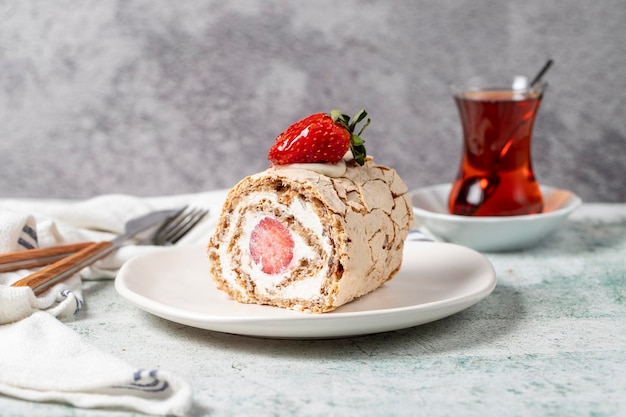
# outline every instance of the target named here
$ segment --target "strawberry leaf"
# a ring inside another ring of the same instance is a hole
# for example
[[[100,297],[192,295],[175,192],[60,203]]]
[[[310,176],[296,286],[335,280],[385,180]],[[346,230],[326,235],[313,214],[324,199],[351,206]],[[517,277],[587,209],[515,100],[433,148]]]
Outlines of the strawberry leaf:
[[[333,121],[337,122],[343,116],[344,116],[341,110],[337,109],[332,109],[329,114]]]
[[[352,134],[351,137],[350,149],[356,162],[360,165],[363,165],[365,158],[367,154],[364,144],[365,142],[360,136]]]
[[[368,127],[371,122],[371,120],[372,119],[368,118],[365,124],[361,129],[357,135],[358,136],[360,136],[364,130]]]
[[[350,128],[354,129],[355,126],[360,122],[367,116],[367,111],[366,113],[365,109],[361,109],[352,119],[352,120],[349,125]]]
[[[350,149],[356,162],[360,165],[363,165],[367,152],[364,145],[365,141],[360,136],[369,125],[372,120],[368,118],[365,124],[361,128],[357,135],[354,133],[356,126],[367,117],[367,112],[362,108],[352,119],[347,115],[338,109],[333,109],[328,114],[332,119],[334,121],[348,130],[351,134],[350,143]]]

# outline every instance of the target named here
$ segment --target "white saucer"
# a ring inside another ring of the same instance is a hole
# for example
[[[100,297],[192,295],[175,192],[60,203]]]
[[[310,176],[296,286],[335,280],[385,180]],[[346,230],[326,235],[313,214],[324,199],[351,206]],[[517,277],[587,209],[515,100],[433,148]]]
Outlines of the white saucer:
[[[451,215],[448,211],[448,198],[451,188],[451,184],[440,184],[415,190],[410,192],[417,224],[424,226],[435,235],[446,241],[466,246],[481,251],[499,251],[518,250],[532,246],[551,233],[577,208],[581,205],[582,200],[572,192],[547,186],[541,186],[544,199],[544,210],[541,214],[514,216],[491,216],[487,217]]]
[[[360,335],[395,330],[419,325],[445,317],[466,309],[489,295],[496,285],[495,271],[489,261],[476,251],[457,245],[434,242],[406,242],[402,268],[393,279],[377,290],[332,312],[321,314],[309,314],[268,306],[242,304],[234,301],[216,288],[208,272],[208,262],[204,246],[185,246],[139,255],[124,264],[115,281],[115,287],[122,296],[145,311],[174,322],[209,330],[244,335],[279,338],[330,338]]]

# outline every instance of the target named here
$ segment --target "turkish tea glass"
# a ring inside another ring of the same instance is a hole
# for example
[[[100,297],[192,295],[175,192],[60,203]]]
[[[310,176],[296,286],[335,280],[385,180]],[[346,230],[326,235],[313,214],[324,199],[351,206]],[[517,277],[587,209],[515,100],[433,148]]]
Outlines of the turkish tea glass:
[[[533,126],[544,92],[545,84],[530,86],[526,77],[514,77],[512,81],[505,83],[490,83],[482,79],[475,79],[466,87],[455,92],[454,97],[462,125],[463,141],[461,163],[449,196],[448,207],[451,214],[471,216],[510,216],[540,213],[543,207],[543,198],[532,168],[531,157],[531,147]]]

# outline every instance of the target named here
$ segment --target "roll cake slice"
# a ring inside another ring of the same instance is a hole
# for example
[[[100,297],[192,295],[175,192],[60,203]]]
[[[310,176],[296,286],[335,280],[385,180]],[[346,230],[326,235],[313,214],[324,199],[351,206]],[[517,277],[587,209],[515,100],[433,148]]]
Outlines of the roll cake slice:
[[[217,287],[239,302],[263,304],[312,313],[325,313],[375,290],[393,277],[401,267],[404,242],[414,222],[411,203],[405,184],[394,169],[376,164],[369,155],[361,166],[353,160],[347,160],[344,174],[336,177],[330,176],[307,169],[271,167],[265,171],[244,178],[228,194],[215,231],[208,244],[209,269]]]

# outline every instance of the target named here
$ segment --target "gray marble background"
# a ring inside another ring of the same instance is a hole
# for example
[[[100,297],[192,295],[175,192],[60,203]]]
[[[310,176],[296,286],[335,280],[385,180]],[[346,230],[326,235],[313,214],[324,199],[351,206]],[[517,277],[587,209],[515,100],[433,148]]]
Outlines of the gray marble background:
[[[294,121],[309,114],[338,107],[351,114],[365,106],[374,121],[365,134],[369,151],[379,163],[396,167],[411,188],[451,181],[456,173],[461,149],[460,124],[447,84],[479,73],[499,72],[532,76],[549,57],[556,61],[547,78],[550,84],[535,126],[533,153],[535,171],[541,183],[573,190],[586,201],[625,202],[624,167],[626,155],[626,4],[623,0],[519,1],[464,0],[420,1],[411,0],[221,1],[107,1],[0,1],[0,197],[41,197],[86,198],[105,193],[128,193],[142,196],[178,194],[230,187],[242,177],[267,167],[266,153],[277,134]]]

